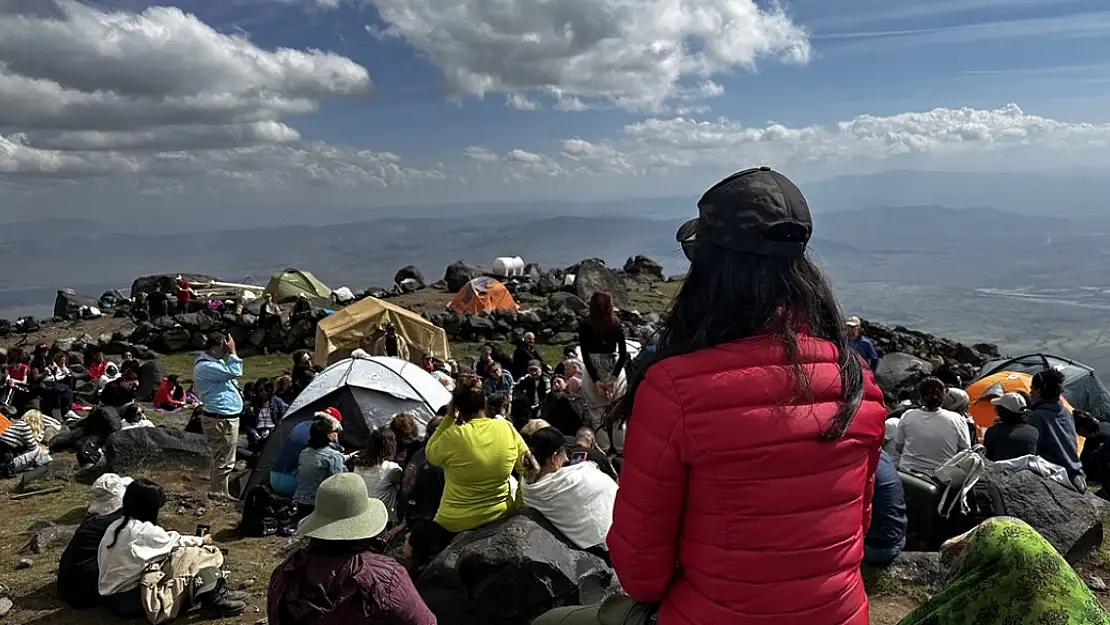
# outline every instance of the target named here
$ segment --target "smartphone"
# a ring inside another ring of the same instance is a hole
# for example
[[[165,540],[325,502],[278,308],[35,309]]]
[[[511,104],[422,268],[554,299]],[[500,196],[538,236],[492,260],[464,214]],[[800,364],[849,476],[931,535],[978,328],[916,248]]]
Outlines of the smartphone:
[[[587,451],[575,451],[571,453],[568,462],[568,464],[572,465],[580,463],[586,460],[587,456]]]
[[[197,537],[203,537],[209,535],[211,531],[211,526],[207,525],[198,525],[195,532]]]

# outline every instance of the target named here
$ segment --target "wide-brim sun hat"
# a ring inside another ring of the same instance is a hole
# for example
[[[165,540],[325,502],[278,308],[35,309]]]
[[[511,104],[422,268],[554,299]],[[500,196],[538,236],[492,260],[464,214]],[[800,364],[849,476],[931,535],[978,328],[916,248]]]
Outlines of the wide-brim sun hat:
[[[90,492],[94,501],[87,508],[88,513],[95,516],[102,516],[116,512],[122,508],[122,502],[124,493],[133,480],[129,477],[122,477],[114,473],[106,473],[97,478],[90,487]]]
[[[388,522],[388,511],[384,503],[378,499],[369,497],[365,482],[359,475],[352,473],[340,473],[325,480],[318,489],[314,511],[300,522],[297,529],[298,535],[320,540],[335,541],[354,541],[374,538],[384,531]]]

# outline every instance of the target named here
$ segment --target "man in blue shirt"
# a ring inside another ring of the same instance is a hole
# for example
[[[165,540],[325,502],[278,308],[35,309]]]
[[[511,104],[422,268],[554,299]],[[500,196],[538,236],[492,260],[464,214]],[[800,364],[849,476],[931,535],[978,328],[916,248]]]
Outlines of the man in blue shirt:
[[[861,321],[858,316],[850,316],[845,321],[845,325],[848,336],[848,345],[858,353],[865,361],[873,371],[877,371],[881,357],[880,353],[871,340],[862,335]]]
[[[908,522],[904,491],[900,476],[890,456],[884,450],[881,454],[876,473],[872,505],[871,525],[865,537],[864,548],[864,563],[874,566],[885,566],[891,563],[904,549],[906,541]]]
[[[239,417],[243,410],[243,399],[236,380],[243,375],[243,361],[237,356],[234,338],[215,332],[207,340],[205,351],[197,358],[194,368],[195,388],[202,403],[202,428],[212,455],[209,497],[231,499],[228,488],[230,475],[234,471],[239,431]]]

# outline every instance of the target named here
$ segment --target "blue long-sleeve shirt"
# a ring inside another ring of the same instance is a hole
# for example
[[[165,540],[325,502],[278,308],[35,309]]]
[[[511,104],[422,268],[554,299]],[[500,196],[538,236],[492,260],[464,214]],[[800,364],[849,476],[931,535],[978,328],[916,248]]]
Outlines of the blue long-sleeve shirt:
[[[873,371],[877,370],[881,357],[878,350],[870,339],[862,336],[856,339],[848,339],[848,345],[858,353],[867,363]]]
[[[203,406],[204,413],[232,417],[237,417],[243,410],[243,400],[237,384],[237,379],[243,375],[243,361],[236,355],[232,354],[225,360],[218,359],[206,353],[202,353],[197,359],[194,368],[195,387]]]

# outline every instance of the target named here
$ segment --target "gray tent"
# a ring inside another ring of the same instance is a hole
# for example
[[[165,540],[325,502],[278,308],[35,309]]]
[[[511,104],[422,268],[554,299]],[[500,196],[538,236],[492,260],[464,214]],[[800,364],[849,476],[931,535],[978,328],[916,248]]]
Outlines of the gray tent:
[[[1039,353],[1034,353],[1012,358],[1003,358],[989,361],[980,369],[977,380],[1002,371],[1012,371],[1033,374],[1053,368],[1060,370],[1065,376],[1064,396],[1074,408],[1083,410],[1100,420],[1110,422],[1110,393],[1099,379],[1096,373],[1090,366],[1067,358]]]
[[[372,431],[388,424],[396,413],[406,412],[414,416],[421,429],[450,398],[450,393],[433,377],[418,365],[390,357],[350,358],[337,362],[318,374],[293,402],[277,428],[269,437],[247,483],[240,492],[244,493],[267,477],[292,429],[296,424],[313,418],[316,413],[328,407],[336,407],[344,417],[340,443],[349,450],[364,450]]]

